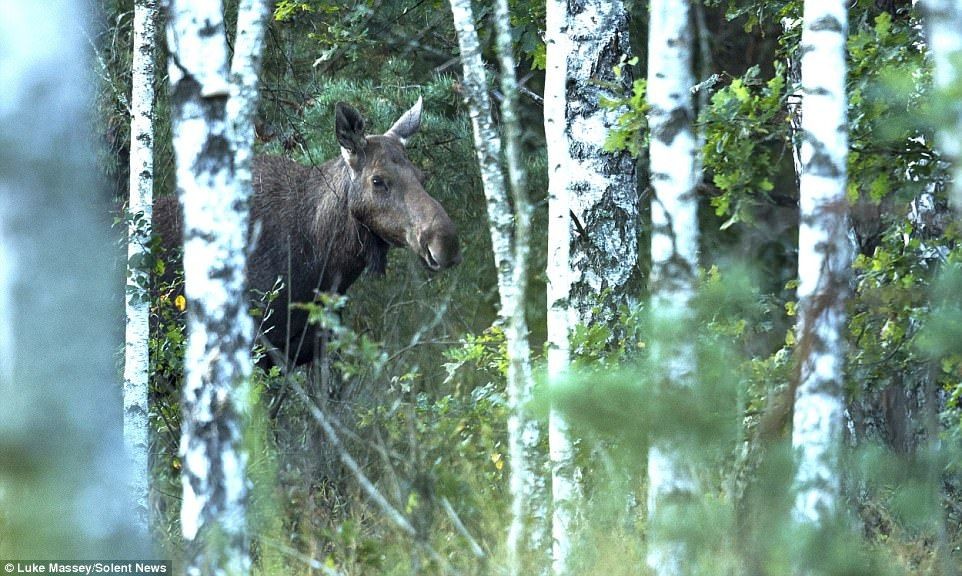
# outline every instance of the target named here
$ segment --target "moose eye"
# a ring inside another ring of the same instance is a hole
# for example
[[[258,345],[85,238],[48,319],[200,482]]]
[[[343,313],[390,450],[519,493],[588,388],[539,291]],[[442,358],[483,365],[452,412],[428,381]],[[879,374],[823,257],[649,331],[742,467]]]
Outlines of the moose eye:
[[[381,189],[383,190],[387,188],[386,183],[382,177],[378,176],[373,176],[371,180],[372,184],[375,188]]]

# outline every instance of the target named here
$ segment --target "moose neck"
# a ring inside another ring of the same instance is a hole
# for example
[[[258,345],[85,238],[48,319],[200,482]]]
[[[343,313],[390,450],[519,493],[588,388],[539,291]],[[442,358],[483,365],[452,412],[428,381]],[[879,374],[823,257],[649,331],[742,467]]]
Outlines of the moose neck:
[[[350,213],[349,198],[354,185],[350,169],[341,158],[336,158],[312,170],[311,177],[300,198],[298,210],[304,210],[303,214],[313,214],[313,218],[304,218],[309,224],[304,236],[311,248],[314,277],[320,280],[319,290],[344,293],[365,269],[375,274],[383,274],[385,270],[388,245]]]

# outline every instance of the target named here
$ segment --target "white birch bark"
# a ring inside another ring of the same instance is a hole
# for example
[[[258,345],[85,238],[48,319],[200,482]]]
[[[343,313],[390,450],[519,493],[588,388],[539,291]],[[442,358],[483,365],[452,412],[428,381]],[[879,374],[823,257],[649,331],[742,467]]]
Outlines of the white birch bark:
[[[126,316],[124,378],[124,436],[133,471],[131,489],[135,499],[139,524],[146,534],[149,527],[149,470],[148,373],[149,307],[148,284],[149,270],[144,266],[151,234],[153,192],[153,136],[155,61],[157,0],[136,0],[134,8],[131,107],[130,176],[129,186],[128,261],[126,299]]]
[[[651,178],[654,194],[651,207],[652,229],[651,249],[652,265],[650,284],[653,327],[659,332],[652,337],[652,357],[660,369],[660,386],[690,388],[694,386],[695,352],[689,334],[682,328],[692,320],[690,304],[694,291],[698,261],[698,232],[696,186],[699,180],[697,138],[692,126],[694,116],[691,89],[694,84],[692,49],[693,38],[689,23],[691,7],[688,1],[652,0],[650,10],[648,85]],[[648,463],[650,537],[646,563],[656,575],[682,575],[686,551],[682,543],[670,540],[659,524],[668,507],[691,499],[697,492],[696,477],[676,447],[669,440],[659,440],[650,448]]]
[[[246,512],[249,490],[246,475],[247,455],[242,442],[242,429],[247,412],[247,384],[251,370],[250,350],[254,327],[247,310],[245,266],[250,188],[238,182],[234,162],[234,130],[227,112],[229,96],[232,90],[228,75],[228,58],[220,1],[171,1],[169,6],[168,37],[177,188],[184,214],[184,265],[188,323],[181,446],[183,498],[181,512],[182,533],[188,544],[187,574],[245,574],[250,570],[249,541],[246,528]]]
[[[798,344],[796,351],[800,365],[799,383],[796,390],[792,442],[797,454],[795,518],[798,523],[819,526],[831,519],[837,510],[840,487],[837,458],[843,437],[844,400],[843,389],[845,302],[850,289],[851,259],[846,191],[847,123],[845,87],[846,63],[847,11],[844,3],[821,0],[806,0],[804,7],[801,55],[802,106],[800,160],[800,227],[799,231]]]
[[[635,163],[627,151],[612,153],[604,151],[605,140],[624,110],[603,108],[602,101],[629,92],[631,88],[630,67],[622,62],[630,55],[627,11],[622,0],[571,0],[563,3],[553,0],[548,3],[549,10],[564,9],[564,20],[545,33],[564,37],[554,45],[561,52],[547,57],[558,59],[556,73],[563,72],[567,80],[564,96],[562,139],[548,143],[557,146],[558,159],[566,169],[553,174],[568,191],[568,209],[575,226],[569,224],[571,284],[569,301],[579,323],[616,325],[619,308],[633,303],[631,286],[638,278],[638,199]],[[613,69],[623,63],[620,76]]]
[[[548,198],[548,252],[546,265],[547,287],[547,374],[550,384],[558,383],[568,370],[570,362],[570,336],[574,327],[576,311],[569,301],[574,274],[571,264],[572,219],[569,190],[571,155],[569,146],[566,87],[568,80],[568,58],[572,44],[568,36],[569,17],[566,0],[549,0],[546,4],[546,66],[544,96],[544,113],[549,175]],[[548,431],[549,457],[551,469],[552,507],[551,531],[552,539],[552,570],[555,575],[567,574],[571,549],[570,532],[573,528],[574,510],[580,495],[578,471],[574,465],[574,447],[567,423],[560,411],[552,407],[549,412]]]
[[[918,4],[923,11],[926,28],[926,42],[935,66],[934,78],[937,89],[956,95],[962,83],[962,0],[919,0]],[[947,117],[940,123],[941,128],[937,133],[937,143],[943,159],[951,164],[951,174],[950,201],[956,210],[962,212],[962,101],[957,98],[944,100]]]
[[[235,148],[234,162],[237,182],[245,194],[252,194],[252,179],[251,166],[253,158],[253,144],[255,137],[254,119],[259,99],[258,90],[258,77],[261,67],[268,18],[273,2],[269,0],[239,0],[234,51],[231,66],[231,97],[228,103],[227,114],[231,121],[232,138]]]
[[[532,573],[524,568],[525,558],[540,557],[546,545],[546,493],[544,481],[537,472],[540,456],[537,449],[541,433],[538,423],[526,412],[533,393],[527,325],[524,314],[526,265],[530,218],[517,149],[518,126],[510,103],[502,107],[509,143],[506,151],[515,206],[513,214],[500,164],[501,143],[492,121],[488,89],[470,0],[450,0],[464,71],[463,86],[472,121],[475,143],[486,200],[494,256],[509,359],[508,371],[510,484],[512,517],[507,538],[509,573],[513,575]],[[506,93],[506,103],[516,100],[516,89],[510,53],[504,45],[506,30],[501,29],[502,88]],[[496,18],[506,19],[507,7],[501,5]]]
[[[114,356],[120,345],[117,322],[122,316],[117,270],[112,266],[117,256],[111,235],[109,195],[96,179],[90,98],[94,87],[85,32],[91,7],[76,0],[51,0],[44,3],[0,0],[0,201],[0,444],[5,464],[0,469],[0,556],[7,558],[104,558],[141,552],[128,493],[129,469],[123,446],[120,422],[121,395]]]
[[[555,382],[567,371],[570,360],[570,337],[574,324],[608,324],[616,334],[619,308],[632,303],[630,286],[637,272],[638,245],[637,241],[638,201],[634,162],[627,152],[608,153],[603,150],[606,137],[623,111],[602,108],[602,99],[615,97],[611,87],[618,85],[625,91],[631,89],[627,65],[618,77],[613,69],[628,56],[628,14],[621,0],[580,0],[571,2],[550,0],[546,7],[547,64],[545,90],[545,125],[549,166],[548,293],[548,378]],[[552,471],[552,502],[553,567],[556,574],[566,573],[570,547],[570,533],[575,526],[580,495],[579,472],[573,464],[574,447],[562,415],[555,409],[549,413],[549,448]]]

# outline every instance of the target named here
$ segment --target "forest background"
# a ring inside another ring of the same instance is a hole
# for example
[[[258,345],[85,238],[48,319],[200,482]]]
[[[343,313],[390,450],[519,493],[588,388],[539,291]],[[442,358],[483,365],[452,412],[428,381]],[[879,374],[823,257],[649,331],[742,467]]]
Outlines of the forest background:
[[[531,415],[546,422],[550,402],[562,406],[573,427],[581,486],[580,521],[574,537],[574,573],[644,573],[647,451],[653,437],[681,432],[683,457],[698,464],[699,500],[673,521],[680,538],[689,543],[691,573],[783,574],[791,571],[799,556],[819,549],[819,571],[835,574],[956,574],[962,561],[962,486],[959,479],[962,379],[962,327],[957,220],[949,210],[946,166],[934,149],[935,137],[959,99],[935,97],[921,16],[911,2],[857,0],[849,6],[847,94],[849,122],[848,192],[855,261],[847,331],[843,527],[811,542],[792,525],[791,401],[795,380],[798,186],[793,158],[791,113],[803,2],[707,1],[695,4],[697,129],[701,136],[704,176],[698,186],[700,268],[695,299],[698,385],[684,402],[652,398],[641,385],[652,338],[646,315],[650,223],[646,87],[647,4],[628,1],[630,47],[616,68],[630,83],[605,104],[623,114],[608,138],[609,151],[626,150],[637,160],[640,257],[614,321],[576,327],[571,338],[574,369],[567,385],[549,395],[542,376]],[[384,130],[420,96],[425,110],[421,133],[407,146],[413,161],[431,176],[426,187],[459,226],[464,263],[441,274],[430,274],[406,251],[392,251],[386,277],[363,277],[344,299],[330,299],[313,312],[331,331],[328,365],[296,370],[254,370],[249,448],[252,483],[251,520],[255,571],[266,573],[489,573],[504,562],[510,499],[505,380],[508,362],[484,199],[464,97],[458,43],[447,2],[427,0],[329,2],[320,0],[278,0],[269,22],[260,85],[256,149],[315,164],[338,155],[333,112],[335,101],[353,103],[374,128]],[[544,3],[511,1],[512,48],[519,64],[521,147],[534,211],[526,314],[536,372],[543,375],[547,349],[548,177],[543,109],[546,56]],[[151,532],[164,554],[176,560],[182,552],[178,515],[180,417],[179,382],[186,339],[176,287],[164,286],[150,309],[159,326],[151,337]],[[90,31],[99,83],[95,132],[104,137],[98,160],[119,204],[128,194],[133,2],[102,1],[100,20]],[[336,422],[343,444],[388,499],[416,527],[414,536],[397,529],[369,499],[319,428],[307,405],[286,392],[293,381],[311,391]],[[158,74],[154,195],[172,194],[175,185],[166,76]],[[480,1],[474,4],[485,61],[495,63],[494,7]],[[227,37],[233,38],[238,2],[226,0]],[[160,47],[157,70],[165,70],[166,49]],[[157,270],[168,265],[162,256],[149,263]],[[126,221],[117,217],[118,245]]]

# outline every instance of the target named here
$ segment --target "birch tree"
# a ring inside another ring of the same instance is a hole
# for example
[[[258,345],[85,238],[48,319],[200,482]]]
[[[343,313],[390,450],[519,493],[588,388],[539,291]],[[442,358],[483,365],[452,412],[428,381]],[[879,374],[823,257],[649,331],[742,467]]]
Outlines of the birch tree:
[[[946,117],[937,133],[937,144],[944,160],[952,164],[951,177],[950,199],[956,211],[962,211],[962,101],[959,97],[962,86],[962,0],[919,0],[919,5],[923,10],[926,27],[927,42],[935,67],[934,77],[937,88],[947,97],[943,99]]]
[[[611,153],[603,151],[606,138],[621,111],[603,107],[604,98],[614,100],[613,87],[631,90],[627,68],[614,72],[628,57],[628,14],[622,1],[581,0],[576,2],[548,1],[546,8],[547,61],[545,87],[545,126],[549,160],[548,301],[548,377],[556,382],[568,368],[570,357],[569,340],[574,324],[607,324],[616,333],[617,309],[632,303],[630,285],[637,269],[638,198],[634,162],[627,151]],[[579,475],[573,463],[573,445],[561,413],[553,409],[549,416],[549,443],[552,471],[552,525],[554,573],[566,573],[576,506],[580,498]]]
[[[251,189],[249,171],[250,142],[238,146],[238,136],[250,137],[253,106],[242,99],[253,97],[251,91],[256,73],[263,33],[246,27],[262,26],[266,7],[260,2],[242,2],[243,13],[257,9],[260,16],[238,13],[238,28],[252,35],[238,38],[233,69],[239,82],[232,85],[228,71],[228,58],[220,1],[184,2],[171,0],[169,7],[168,42],[171,50],[170,67],[177,188],[184,215],[184,250],[185,292],[188,303],[188,337],[185,361],[184,414],[181,444],[183,497],[181,519],[183,535],[190,545],[187,573],[240,574],[249,572],[250,562],[246,518],[248,483],[245,476],[247,455],[242,443],[242,429],[247,411],[247,383],[251,370],[250,351],[254,328],[247,309],[245,262]],[[240,171],[249,173],[239,177],[233,154],[240,148]]]
[[[156,29],[157,9],[156,0],[136,0],[134,7],[131,106],[131,126],[127,271],[124,382],[124,436],[132,465],[132,492],[135,496],[138,520],[145,533],[149,525],[148,384],[149,299],[147,289],[149,269],[144,265],[151,234],[151,219],[153,196],[153,133]]]
[[[267,20],[273,2],[269,0],[241,0],[238,9],[234,50],[231,66],[232,91],[227,110],[231,123],[232,137],[235,147],[234,163],[238,185],[249,194],[252,193],[252,182],[251,165],[253,157],[253,143],[255,135],[254,122],[258,101],[258,77],[262,64],[264,40],[267,28]]]
[[[831,519],[837,510],[840,487],[837,458],[842,439],[844,405],[843,390],[845,307],[851,276],[851,247],[847,235],[848,230],[846,188],[847,122],[845,97],[847,16],[845,3],[811,0],[805,0],[801,46],[801,79],[802,105],[799,184],[800,198],[798,317],[798,343],[799,380],[796,390],[792,442],[797,455],[795,518],[800,524],[819,526]]]
[[[694,84],[692,50],[693,37],[689,24],[691,7],[688,1],[652,0],[650,7],[648,86],[651,179],[654,192],[651,207],[652,230],[651,247],[652,268],[650,282],[652,323],[658,333],[652,336],[652,357],[659,367],[659,385],[664,389],[694,388],[696,367],[694,346],[684,328],[693,319],[689,304],[694,294],[698,257],[698,231],[696,187],[699,180],[697,138],[693,130],[693,107],[691,89]],[[648,462],[648,507],[651,537],[648,544],[647,563],[654,573],[663,576],[682,574],[685,550],[681,542],[671,540],[661,524],[671,507],[691,499],[697,490],[694,474],[675,445],[667,440],[658,440],[650,447]]]
[[[567,134],[567,59],[570,43],[567,33],[568,23],[567,2],[549,0],[546,5],[546,62],[544,112],[549,174],[548,205],[548,255],[546,267],[547,285],[547,375],[551,383],[559,382],[570,366],[570,337],[575,321],[575,310],[570,303],[573,272],[571,266],[571,242],[572,232],[569,190],[569,165],[572,161]],[[574,509],[580,496],[578,472],[574,462],[574,447],[567,423],[560,411],[552,407],[549,412],[548,431],[549,455],[551,468],[552,510],[551,528],[552,542],[552,567],[554,574],[566,574],[571,545],[569,533],[573,526]]]
[[[95,176],[94,139],[89,114],[93,80],[84,72],[90,68],[85,36],[90,7],[83,1],[53,0],[44,3],[0,0],[0,167],[0,332],[0,542],[0,558],[50,558],[113,557],[138,552],[131,505],[126,493],[129,470],[123,448],[119,411],[121,403],[114,355],[119,346],[116,328],[121,313],[110,225],[109,195]]]
[[[630,70],[626,63],[630,54],[628,31],[628,12],[622,0],[578,0],[567,2],[552,0],[546,4],[552,26],[546,27],[546,43],[550,42],[547,55],[551,68],[546,71],[546,95],[554,100],[546,114],[546,129],[550,122],[553,138],[548,138],[548,146],[555,159],[551,164],[550,195],[560,194],[562,186],[568,193],[567,206],[558,206],[555,214],[558,220],[550,245],[561,244],[567,236],[569,260],[551,261],[551,265],[570,269],[570,287],[568,299],[578,323],[615,325],[619,308],[633,303],[631,285],[637,278],[638,246],[638,199],[635,163],[628,151],[606,152],[604,148],[607,137],[624,110],[605,107],[604,100],[613,100],[631,90]],[[560,225],[562,210],[568,225]]]
[[[500,0],[496,6],[502,85],[505,96],[502,112],[506,127],[506,149],[514,206],[512,210],[500,161],[501,141],[492,121],[490,99],[470,0],[450,0],[455,28],[458,38],[464,74],[463,86],[472,121],[475,144],[486,201],[501,306],[500,315],[504,325],[509,360],[507,379],[509,406],[508,434],[510,463],[511,519],[507,540],[509,573],[513,575],[531,573],[523,568],[525,557],[541,555],[546,545],[546,497],[544,481],[537,472],[540,456],[537,449],[541,433],[538,423],[525,411],[532,397],[533,381],[531,373],[527,326],[524,310],[530,227],[530,206],[527,199],[517,148],[518,125],[513,108],[517,92],[507,26],[507,4]]]

